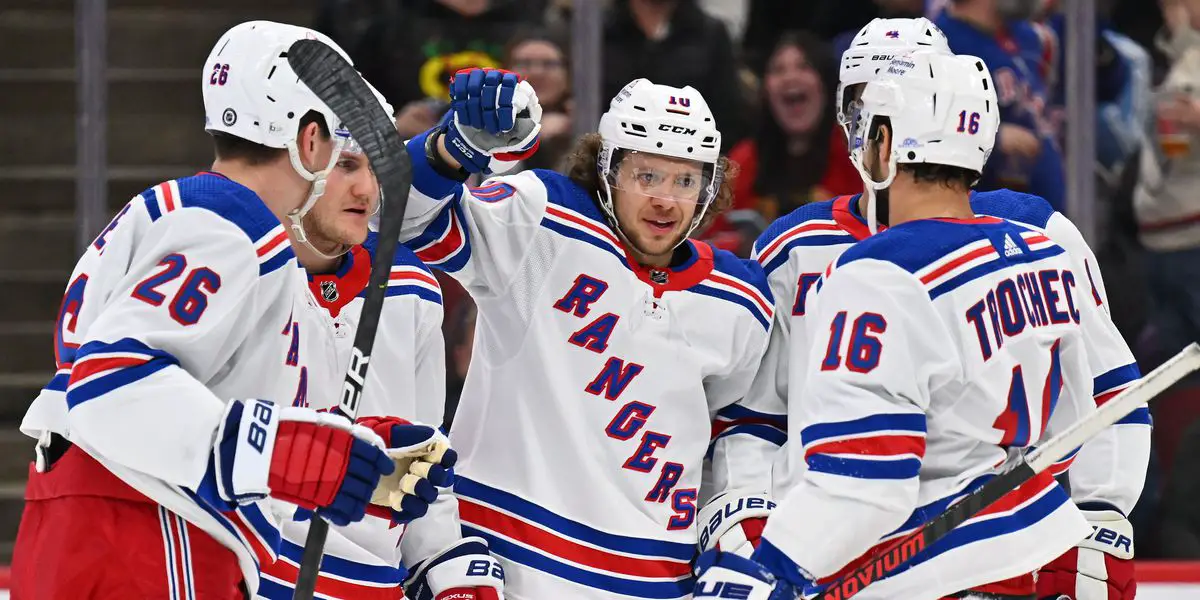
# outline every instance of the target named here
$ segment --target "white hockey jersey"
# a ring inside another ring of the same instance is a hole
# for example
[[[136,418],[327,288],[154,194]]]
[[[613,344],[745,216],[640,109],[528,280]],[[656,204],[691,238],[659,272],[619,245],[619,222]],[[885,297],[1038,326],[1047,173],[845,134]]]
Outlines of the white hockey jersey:
[[[690,241],[691,260],[671,269],[649,270],[631,261],[595,201],[562,174],[530,170],[469,189],[437,175],[425,160],[423,134],[408,143],[415,176],[404,229],[407,242],[428,265],[445,270],[464,284],[479,306],[472,358],[450,439],[460,455],[455,488],[465,532],[484,536],[506,570],[506,597],[518,600],[566,599],[689,598],[698,533],[694,521],[703,460],[716,430],[713,457],[723,485],[739,486],[752,476],[765,486],[768,473],[763,467],[782,441],[782,414],[766,414],[742,400],[765,350],[772,318],[772,300],[759,265]]]
[[[806,363],[810,348],[818,352],[804,330],[808,295],[826,267],[852,245],[870,234],[858,208],[858,195],[805,205],[773,223],[755,244],[755,255],[766,271],[776,300],[776,320],[769,349],[751,395],[777,398],[779,403],[800,404]],[[1005,190],[971,194],[975,214],[999,217],[1034,228],[1067,250],[1087,301],[1080,306],[1094,398],[1098,406],[1141,377],[1131,351],[1109,316],[1104,284],[1095,257],[1076,227],[1041,197]],[[1088,509],[1107,504],[1128,515],[1141,493],[1149,457],[1150,441],[1150,412],[1144,406],[1088,442],[1077,456],[1055,466],[1056,476],[1068,467],[1072,500]],[[801,445],[788,443],[774,466],[773,487],[779,498],[798,480],[805,466]],[[796,432],[796,411],[789,412],[789,426]]]
[[[254,192],[217,174],[205,173],[162,183],[134,197],[97,237],[76,265],[60,309],[55,334],[57,373],[35,400],[20,425],[23,433],[39,438],[52,432],[65,436],[133,488],[192,523],[235,552],[251,593],[258,587],[258,563],[273,561],[279,544],[278,521],[289,516],[294,506],[269,500],[234,508],[220,500],[210,462],[212,442],[229,399],[269,399],[286,404],[304,395],[304,354],[291,352],[295,302],[305,284],[284,228]]]
[[[396,249],[358,416],[395,416],[435,426],[442,424],[445,395],[445,349],[441,331],[442,301],[440,285],[426,266],[402,245]],[[441,495],[425,516],[406,526],[392,527],[389,521],[370,516],[348,526],[330,528],[315,595],[322,598],[393,599],[401,597],[399,586],[407,574],[407,568],[456,542],[461,537],[456,501],[449,493]],[[305,347],[309,361],[301,376],[307,378],[309,397],[296,400],[296,404],[325,410],[336,405],[346,375],[376,245],[376,234],[371,233],[365,243],[348,253],[336,274],[308,276],[309,285],[292,338]],[[279,562],[264,566],[259,596],[279,600],[291,600],[309,523],[292,521],[284,524]]]
[[[760,553],[780,553],[818,580],[812,592],[880,549],[880,545],[912,531],[991,478],[1030,447],[1095,411],[1080,310],[1087,300],[1086,275],[1076,274],[1069,256],[1040,231],[992,217],[933,219],[904,223],[862,241],[841,254],[806,296],[806,331],[814,350],[808,354],[802,401],[789,406],[799,427],[791,442],[803,448],[806,470],[769,518]],[[979,585],[1030,573],[1081,541],[1092,529],[1049,473],[1045,471],[914,557],[895,574],[863,588],[857,597],[934,599]]]

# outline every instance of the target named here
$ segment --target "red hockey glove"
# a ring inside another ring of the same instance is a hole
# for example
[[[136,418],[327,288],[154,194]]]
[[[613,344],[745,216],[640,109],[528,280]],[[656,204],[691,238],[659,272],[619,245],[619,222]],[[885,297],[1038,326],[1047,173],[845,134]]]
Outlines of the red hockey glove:
[[[410,577],[404,584],[405,597],[411,600],[503,600],[504,574],[502,567],[490,554],[486,541],[479,537],[467,537],[439,553],[415,566]]]
[[[382,440],[368,428],[353,426],[346,418],[305,408],[280,406],[268,401],[231,401],[218,433],[213,455],[217,486],[221,497],[230,502],[248,502],[270,496],[317,512],[339,526],[363,519],[369,501],[382,476],[393,473],[394,465],[384,452]]]
[[[394,462],[395,470],[391,475],[382,478],[371,499],[370,514],[391,520],[395,524],[403,524],[423,516],[438,496],[440,487],[448,487],[453,481],[452,468],[458,456],[448,445],[448,440],[435,427],[414,423],[394,417],[371,417],[358,418],[358,425],[368,428],[382,438],[388,457]]]
[[[1055,598],[1064,594],[1073,600],[1133,600],[1137,588],[1133,562],[1134,550],[1132,527],[1128,520],[1115,510],[1082,510],[1083,514],[1093,526],[1093,533],[1074,548],[1040,569],[1037,578],[1037,594],[1039,598]]]
[[[700,512],[697,520],[701,528],[699,535],[698,548],[701,553],[714,549],[748,558],[759,545],[767,517],[776,505],[767,494],[733,490],[719,494],[709,501]]]

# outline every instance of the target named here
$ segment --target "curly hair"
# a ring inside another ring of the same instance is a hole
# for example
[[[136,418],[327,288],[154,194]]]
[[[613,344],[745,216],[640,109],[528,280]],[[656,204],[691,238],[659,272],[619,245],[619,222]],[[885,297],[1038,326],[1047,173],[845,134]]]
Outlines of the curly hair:
[[[565,160],[563,170],[564,174],[587,192],[595,200],[603,189],[597,164],[603,140],[599,133],[590,133],[581,137],[576,143]],[[733,204],[733,183],[738,174],[738,166],[722,155],[718,160],[718,164],[723,173],[723,177],[715,199],[711,203],[701,222],[693,231],[701,231],[719,215],[729,209]]]

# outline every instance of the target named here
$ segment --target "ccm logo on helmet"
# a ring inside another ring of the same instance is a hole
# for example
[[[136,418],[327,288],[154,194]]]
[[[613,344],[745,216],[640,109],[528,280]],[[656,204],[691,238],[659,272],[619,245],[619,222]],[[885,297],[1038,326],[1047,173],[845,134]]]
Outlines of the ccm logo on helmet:
[[[670,132],[685,135],[694,135],[698,132],[694,129],[688,128],[681,126],[676,126],[664,124],[660,124],[658,127],[659,131]]]

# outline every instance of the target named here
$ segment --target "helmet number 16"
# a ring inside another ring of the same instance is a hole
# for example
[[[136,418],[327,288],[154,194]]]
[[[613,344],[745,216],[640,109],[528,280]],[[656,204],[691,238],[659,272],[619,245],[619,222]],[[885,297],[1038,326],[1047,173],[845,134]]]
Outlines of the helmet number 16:
[[[959,117],[959,123],[956,131],[960,133],[965,132],[974,135],[978,133],[980,126],[979,122],[981,117],[980,113],[976,112],[969,113],[965,110],[960,112]]]

